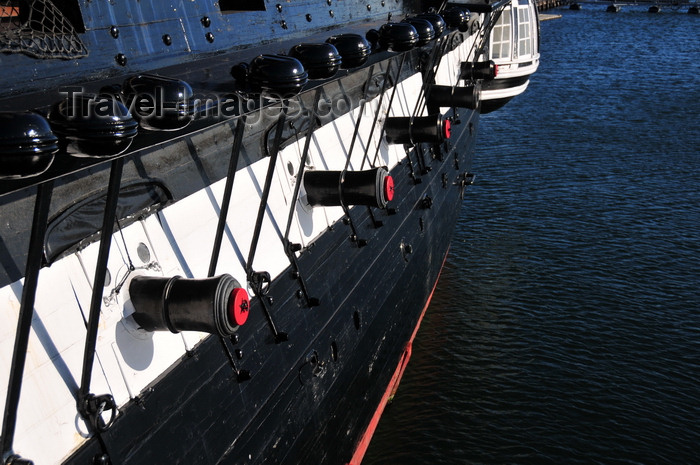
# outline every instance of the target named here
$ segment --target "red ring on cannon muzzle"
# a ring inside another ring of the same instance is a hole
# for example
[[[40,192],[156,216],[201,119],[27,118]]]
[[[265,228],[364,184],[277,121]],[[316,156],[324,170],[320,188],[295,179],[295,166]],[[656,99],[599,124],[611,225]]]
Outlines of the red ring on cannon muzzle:
[[[384,196],[388,202],[393,200],[395,190],[394,181],[392,177],[393,176],[387,175],[384,180]]]
[[[240,287],[234,289],[231,294],[229,301],[229,320],[240,326],[244,324],[247,320],[249,315],[250,305],[249,297],[246,290]]]

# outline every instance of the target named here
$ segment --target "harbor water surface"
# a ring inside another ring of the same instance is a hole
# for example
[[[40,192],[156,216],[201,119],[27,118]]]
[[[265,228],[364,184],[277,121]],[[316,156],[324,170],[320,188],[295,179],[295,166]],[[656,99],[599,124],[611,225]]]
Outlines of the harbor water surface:
[[[562,18],[542,23],[542,62],[526,93],[496,112],[483,116],[473,167],[477,181],[467,192],[464,208],[438,287],[413,347],[413,355],[395,400],[386,410],[363,464],[700,464],[700,70],[700,18],[681,10],[649,15],[644,7],[623,7],[622,13],[606,13],[603,6],[584,5],[583,11],[560,10]]]

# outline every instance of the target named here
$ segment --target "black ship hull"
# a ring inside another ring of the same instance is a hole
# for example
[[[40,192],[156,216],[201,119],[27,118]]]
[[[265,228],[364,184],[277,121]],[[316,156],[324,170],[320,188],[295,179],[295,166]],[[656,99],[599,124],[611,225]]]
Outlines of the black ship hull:
[[[134,464],[173,463],[349,463],[382,400],[392,387],[391,378],[410,353],[410,342],[434,288],[447,253],[462,201],[460,180],[470,165],[478,121],[478,112],[464,113],[447,150],[441,146],[439,158],[425,159],[424,175],[406,162],[397,166],[391,173],[403,198],[389,212],[374,213],[374,221],[365,208],[356,207],[350,211],[368,244],[361,248],[350,240],[350,228],[340,221],[299,258],[299,268],[322,305],[307,309],[297,296],[298,286],[290,268],[271,284],[269,292],[277,329],[288,333],[288,341],[275,343],[258,301],[254,300],[246,332],[256,335],[233,344],[211,337],[203,341],[137,400],[129,405],[107,433],[93,439],[66,463],[87,463],[106,453],[114,463]],[[243,382],[238,379],[239,370],[248,370],[252,379]],[[417,154],[414,150],[409,156],[417,166]],[[280,372],[280,367],[291,367],[287,372]]]

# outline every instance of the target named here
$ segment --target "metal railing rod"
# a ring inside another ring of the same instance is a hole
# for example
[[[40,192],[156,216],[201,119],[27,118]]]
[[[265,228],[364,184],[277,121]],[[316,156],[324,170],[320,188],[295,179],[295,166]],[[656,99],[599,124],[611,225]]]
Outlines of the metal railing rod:
[[[124,160],[123,158],[117,158],[111,162],[110,174],[105,209],[100,237],[100,241],[98,255],[92,287],[92,293],[88,319],[86,339],[83,360],[81,382],[78,394],[78,402],[79,410],[84,414],[81,407],[90,393],[91,378],[94,361],[103,291],[106,274],[112,235],[114,227]]]
[[[12,449],[23,378],[35,301],[39,274],[42,265],[44,240],[46,231],[51,197],[53,190],[53,180],[38,185],[33,216],[26,267],[14,347],[2,425],[2,459],[4,463],[12,453]]]

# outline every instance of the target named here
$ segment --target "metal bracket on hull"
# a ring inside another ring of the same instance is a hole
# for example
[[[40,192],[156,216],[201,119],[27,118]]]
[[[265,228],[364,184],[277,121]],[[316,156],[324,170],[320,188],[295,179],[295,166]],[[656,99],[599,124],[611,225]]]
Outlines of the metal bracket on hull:
[[[276,164],[278,157],[282,133],[286,118],[289,106],[287,100],[283,100],[282,111],[278,119],[277,123],[273,147],[270,154],[270,159],[259,207],[248,258],[246,265],[246,270],[247,278],[256,296],[262,305],[264,313],[274,337],[275,343],[280,343],[289,339],[287,333],[278,331],[268,306],[272,304],[271,297],[264,297],[267,292],[271,278],[269,272],[257,272],[253,270],[253,263],[261,231],[266,208],[270,192]]]
[[[444,161],[443,151],[438,144],[432,146],[429,150],[430,155],[432,160],[436,160],[440,162]],[[449,145],[448,141],[444,141],[443,144],[446,153],[449,153],[449,149],[450,145]],[[453,124],[457,124],[454,121]]]
[[[422,183],[422,179],[416,175],[416,170],[415,170],[413,161],[411,157],[411,152],[413,152],[411,145],[405,145],[406,158],[410,172],[409,176],[410,176],[414,184],[418,184]]]
[[[251,374],[249,370],[242,369],[238,369],[234,361],[233,356],[224,337],[220,337],[220,342],[229,362],[233,369],[236,374],[236,380],[240,383],[251,379]],[[230,339],[234,344],[237,342],[237,335],[233,335]]]
[[[425,157],[425,151],[423,146],[421,145],[418,150],[417,153],[418,159],[418,163],[421,170],[421,174],[424,175],[428,174],[432,169],[426,162]]]
[[[372,207],[368,206],[367,209],[368,214],[370,218],[375,229],[383,226],[383,221],[376,219],[376,218],[372,209]]]
[[[454,185],[458,186],[460,190],[459,196],[462,201],[464,198],[464,194],[466,187],[474,183],[475,173],[465,172],[459,175]]]
[[[292,275],[298,282],[300,287],[300,291],[306,302],[309,308],[321,305],[319,299],[314,297],[310,297],[306,284],[300,272],[298,262],[295,253],[301,249],[301,245],[292,243],[289,239],[294,213],[297,204],[302,183],[300,181],[303,177],[307,161],[312,135],[317,121],[316,114],[321,94],[321,87],[315,91],[308,131],[296,178],[298,181],[295,185],[294,191],[287,220],[287,224],[283,240],[284,249],[292,267]]]
[[[288,340],[288,336],[287,333],[278,331],[271,314],[269,305],[272,305],[273,301],[271,297],[267,297],[266,295],[269,290],[269,286],[272,278],[268,272],[256,272],[251,269],[248,272],[248,280],[255,295],[262,305],[264,314],[272,332],[274,337],[275,343],[280,343]]]
[[[413,253],[413,248],[411,244],[407,243],[406,243],[403,239],[400,245],[400,248],[404,261],[407,262],[409,261],[409,255]]]
[[[117,405],[112,395],[106,394],[97,396],[93,394],[88,394],[82,401],[81,413],[88,421],[93,430],[100,433],[105,432],[110,428],[116,418],[117,410]],[[107,421],[104,420],[103,413],[107,412],[111,413]]]
[[[306,356],[305,360],[298,369],[298,376],[299,382],[303,385],[314,378],[322,378],[325,374],[327,370],[326,363],[325,361],[321,360],[320,356],[317,350],[314,350]]]

